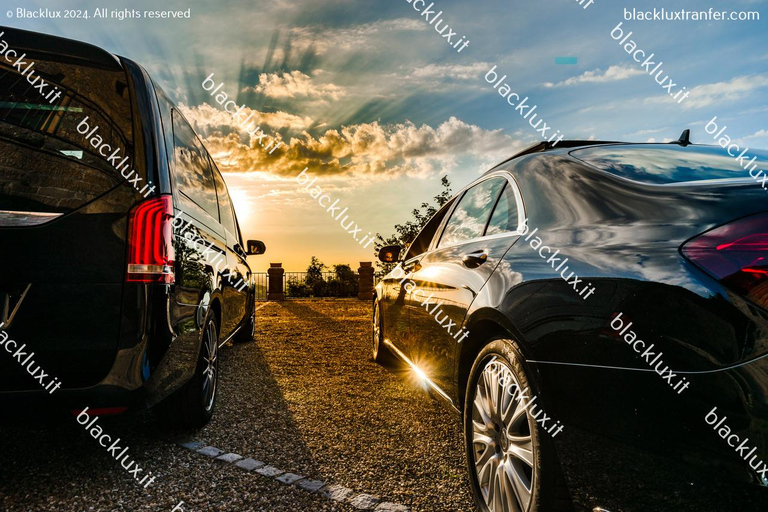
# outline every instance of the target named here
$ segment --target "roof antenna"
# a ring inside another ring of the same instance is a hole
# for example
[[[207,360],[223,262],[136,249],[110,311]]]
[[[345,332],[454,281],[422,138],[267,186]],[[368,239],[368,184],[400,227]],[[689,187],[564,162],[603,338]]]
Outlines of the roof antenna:
[[[690,139],[690,129],[685,129],[682,133],[680,137],[675,143],[676,143],[684,147],[689,145],[691,144]]]

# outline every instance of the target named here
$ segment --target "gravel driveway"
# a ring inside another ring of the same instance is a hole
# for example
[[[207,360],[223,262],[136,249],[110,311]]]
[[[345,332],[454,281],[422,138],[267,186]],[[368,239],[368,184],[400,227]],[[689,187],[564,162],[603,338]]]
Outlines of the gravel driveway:
[[[0,424],[3,446],[0,456],[0,509],[8,511],[103,511],[164,510],[190,511],[270,511],[367,510],[472,511],[459,418],[439,402],[433,400],[397,370],[387,370],[371,361],[369,351],[370,305],[356,300],[291,301],[263,303],[258,313],[256,342],[224,347],[221,356],[220,393],[215,418],[205,429],[190,433],[164,433],[150,413],[98,420],[104,431],[121,438],[138,464],[157,477],[145,490],[71,417],[30,418],[25,411],[5,411]]]

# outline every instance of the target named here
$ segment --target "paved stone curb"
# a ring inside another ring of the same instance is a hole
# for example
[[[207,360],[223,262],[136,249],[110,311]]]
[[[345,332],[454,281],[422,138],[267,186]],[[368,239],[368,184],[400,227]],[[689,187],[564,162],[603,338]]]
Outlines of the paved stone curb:
[[[326,486],[325,482],[318,480],[307,479],[303,479],[295,484],[299,487],[309,492],[314,493],[318,492],[322,488]]]
[[[292,484],[298,482],[306,477],[292,473],[284,473],[284,474],[276,478],[279,481],[286,484]]]
[[[329,500],[346,503],[360,510],[372,510],[376,512],[409,512],[408,507],[390,502],[380,503],[380,497],[363,493],[356,493],[351,489],[335,484],[329,484],[320,480],[312,480],[301,475],[284,471],[276,467],[268,465],[264,462],[255,460],[251,458],[245,458],[241,455],[227,452],[201,442],[190,440],[178,442],[178,445],[205,456],[228,464],[232,464],[246,471],[257,473],[266,477],[272,478],[286,485],[290,485],[311,493],[316,493]]]
[[[377,512],[407,512],[408,508],[402,505],[397,504],[389,502],[381,503],[374,511]]]
[[[205,447],[194,451],[196,451],[196,452],[209,457],[214,458],[218,456],[223,453],[223,451],[211,446],[207,446]]]
[[[352,506],[361,510],[372,510],[379,502],[379,498],[368,494],[361,494],[356,495],[348,501]]]
[[[231,463],[235,462],[243,458],[243,457],[237,454],[231,453],[227,453],[227,454],[217,457],[216,460],[225,461],[223,462]]]
[[[268,465],[254,471],[264,476],[270,477],[274,477],[280,475],[284,473],[283,471],[275,467]]]
[[[235,465],[239,467],[248,471],[252,471],[253,470],[264,466],[265,464],[264,462],[258,461],[250,458],[246,458],[235,462]]]

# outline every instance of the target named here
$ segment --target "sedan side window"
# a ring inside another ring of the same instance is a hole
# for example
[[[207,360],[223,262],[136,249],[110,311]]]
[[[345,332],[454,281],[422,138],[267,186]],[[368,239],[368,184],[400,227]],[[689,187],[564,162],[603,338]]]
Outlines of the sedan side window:
[[[484,181],[467,190],[461,199],[446,225],[438,247],[443,247],[459,243],[483,236],[487,223],[498,197],[506,183],[504,178],[493,178]]]
[[[512,184],[507,183],[502,193],[499,198],[485,233],[485,236],[517,231],[518,226],[518,208]]]

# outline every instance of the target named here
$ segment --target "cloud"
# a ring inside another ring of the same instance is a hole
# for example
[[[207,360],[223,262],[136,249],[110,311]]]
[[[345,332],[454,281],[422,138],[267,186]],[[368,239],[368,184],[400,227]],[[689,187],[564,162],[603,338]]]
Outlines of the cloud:
[[[216,105],[204,104],[195,107],[191,107],[181,104],[179,108],[190,123],[192,123],[198,132],[209,133],[213,131],[236,132],[243,130],[233,120],[232,115]],[[296,132],[305,131],[316,124],[314,120],[307,116],[301,116],[281,111],[270,113],[261,112],[244,106],[243,111],[243,118],[248,120],[248,128],[254,123],[262,126],[265,132],[269,128],[273,130],[280,130],[285,129]]]
[[[727,81],[700,85],[690,89],[690,96],[679,105],[685,109],[698,108],[734,102],[749,97],[755,91],[764,87],[768,86],[768,73],[763,74],[739,76]],[[644,104],[650,104],[679,103],[675,99],[667,94],[663,94],[654,97],[645,99]]]
[[[756,132],[750,135],[734,140],[734,141],[742,146],[756,146],[768,148],[768,130],[764,129],[761,129]]]
[[[295,99],[299,98],[324,100],[329,99],[336,100],[345,95],[345,91],[342,87],[332,84],[318,84],[313,82],[311,77],[297,70],[290,72],[262,73],[259,77],[259,84],[254,87],[248,89],[272,98],[283,99]]]
[[[433,79],[448,78],[459,80],[476,80],[491,67],[491,64],[483,62],[479,62],[469,65],[462,65],[458,64],[446,65],[430,64],[416,68],[407,78]]]
[[[736,77],[728,81],[701,85],[694,87],[691,91],[690,97],[685,100],[682,104],[684,108],[698,108],[720,103],[733,102],[750,96],[753,91],[768,86],[768,74],[757,74],[759,75],[743,76]]]
[[[644,74],[642,70],[625,66],[615,65],[609,67],[604,73],[599,69],[592,71],[587,71],[581,75],[569,78],[567,80],[557,83],[548,82],[543,84],[546,88],[559,87],[564,87],[586,83],[602,83],[618,81],[627,79],[631,77]]]
[[[362,24],[349,28],[294,27],[290,29],[291,44],[300,47],[311,47],[319,54],[324,54],[333,51],[343,50],[348,51],[357,51],[368,50],[378,47],[374,40],[380,36],[388,41],[397,36],[394,32],[418,31],[427,30],[427,25],[418,19],[403,18],[399,19],[385,20]]]
[[[476,161],[496,161],[511,154],[525,145],[499,130],[487,130],[452,117],[435,127],[424,124],[418,126],[409,121],[395,124],[365,123],[327,130],[316,137],[305,131],[286,139],[276,135],[285,144],[270,156],[233,123],[229,116],[208,105],[197,107],[184,107],[184,114],[199,130],[206,146],[223,172],[259,172],[282,178],[296,176],[307,166],[313,173],[329,176],[363,178],[367,180],[387,180],[403,176],[429,177],[455,169],[462,158],[472,158]],[[276,120],[270,114],[258,113],[257,117],[268,122]]]

